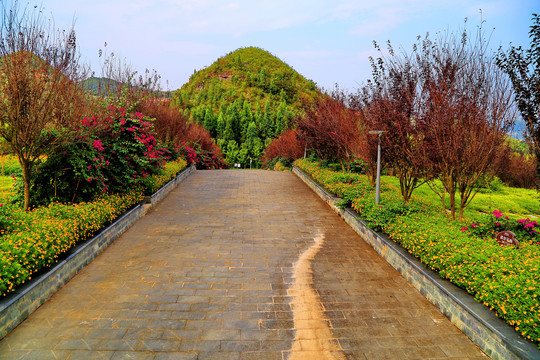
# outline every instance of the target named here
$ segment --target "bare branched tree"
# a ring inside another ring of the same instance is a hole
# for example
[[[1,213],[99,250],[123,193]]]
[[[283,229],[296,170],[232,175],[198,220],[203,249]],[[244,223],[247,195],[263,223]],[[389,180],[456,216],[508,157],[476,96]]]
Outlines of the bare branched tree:
[[[98,80],[97,86],[94,90],[96,94],[104,96],[110,101],[121,107],[126,107],[129,111],[135,108],[145,99],[157,93],[161,90],[161,77],[156,70],[152,70],[146,69],[144,74],[139,74],[127,60],[114,52],[107,52],[107,43],[105,42],[103,49],[99,49],[99,55],[101,71],[101,76]]]
[[[87,68],[80,63],[76,42],[76,35],[73,28],[67,31],[55,29],[52,20],[43,17],[43,8],[36,6],[22,8],[17,0],[1,2],[0,41],[0,134],[10,146],[13,152],[17,154],[22,169],[24,181],[24,205],[27,210],[30,206],[30,192],[31,174],[40,157],[50,154],[69,139],[66,130],[73,119],[79,118],[84,110],[84,94],[80,83],[86,75]]]

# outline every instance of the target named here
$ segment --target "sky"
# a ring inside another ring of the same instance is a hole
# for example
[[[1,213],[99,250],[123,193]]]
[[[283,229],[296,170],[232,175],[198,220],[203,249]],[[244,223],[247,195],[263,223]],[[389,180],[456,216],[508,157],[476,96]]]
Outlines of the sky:
[[[53,17],[56,28],[69,28],[74,25],[83,60],[90,63],[96,75],[100,74],[99,48],[124,59],[139,73],[144,73],[145,69],[156,70],[161,76],[163,90],[174,90],[180,88],[194,72],[210,65],[218,58],[241,47],[255,46],[268,51],[287,63],[305,77],[316,82],[319,87],[330,89],[336,84],[353,92],[371,77],[370,56],[379,56],[373,45],[373,40],[384,46],[389,39],[393,46],[409,53],[417,37],[429,33],[432,38],[445,31],[458,32],[465,27],[474,32],[481,23],[489,40],[489,46],[495,51],[501,46],[506,49],[511,45],[529,47],[528,35],[532,14],[540,11],[540,0],[285,0],[40,0],[46,15]]]

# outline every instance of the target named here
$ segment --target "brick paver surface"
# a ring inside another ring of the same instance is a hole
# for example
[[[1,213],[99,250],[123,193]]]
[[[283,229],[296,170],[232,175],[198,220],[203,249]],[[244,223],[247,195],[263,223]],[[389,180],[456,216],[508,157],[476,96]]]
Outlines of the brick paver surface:
[[[229,171],[196,171],[161,203],[138,222],[24,322],[0,342],[0,359],[339,359],[369,359],[486,358],[479,349],[356,234],[291,172]]]

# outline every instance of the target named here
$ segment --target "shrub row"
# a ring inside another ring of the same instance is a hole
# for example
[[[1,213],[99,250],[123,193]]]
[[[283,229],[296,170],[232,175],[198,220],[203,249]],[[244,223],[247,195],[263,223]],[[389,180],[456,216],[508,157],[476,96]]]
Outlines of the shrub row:
[[[151,194],[165,184],[186,167],[186,160],[180,159],[173,162],[167,163],[160,174],[147,176],[144,180],[143,186],[139,186],[124,194],[103,194],[91,202],[75,204],[66,204],[54,203],[26,212],[14,205],[0,205],[0,296],[4,296],[13,291],[20,285],[31,279],[32,275],[41,270],[56,263],[59,257],[78,243],[88,239],[113,221],[131,207],[141,201],[145,194]]]
[[[384,233],[431,269],[474,296],[475,300],[486,305],[509,324],[525,338],[540,344],[540,262],[540,248],[535,241],[525,241],[519,249],[499,246],[496,241],[490,237],[481,238],[473,233],[462,231],[463,224],[451,221],[438,211],[422,203],[422,199],[413,199],[408,205],[402,202],[398,189],[387,184],[381,184],[381,205],[374,205],[374,192],[366,177],[361,175],[335,172],[320,167],[316,164],[305,160],[296,160],[295,165],[309,175],[322,186],[342,199],[342,205],[351,205],[371,228]]]

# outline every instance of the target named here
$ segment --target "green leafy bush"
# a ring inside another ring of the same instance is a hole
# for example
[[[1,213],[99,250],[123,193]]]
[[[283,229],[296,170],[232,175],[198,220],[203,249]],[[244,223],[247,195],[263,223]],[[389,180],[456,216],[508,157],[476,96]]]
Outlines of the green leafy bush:
[[[368,180],[357,175],[336,173],[305,160],[296,160],[295,165],[301,169],[329,191],[347,200],[369,226],[388,235],[391,239],[402,246],[430,269],[438,271],[440,275],[474,296],[475,300],[484,304],[517,330],[521,336],[540,345],[540,275],[540,247],[538,233],[530,234],[538,225],[529,219],[521,219],[513,229],[517,232],[526,231],[533,237],[518,249],[500,246],[491,236],[491,231],[505,228],[511,221],[498,213],[493,214],[494,219],[489,219],[482,234],[464,230],[465,224],[451,221],[442,213],[420,199],[414,197],[407,206],[399,202],[399,191],[393,186],[381,184],[381,205],[374,205],[372,189],[368,186]]]

